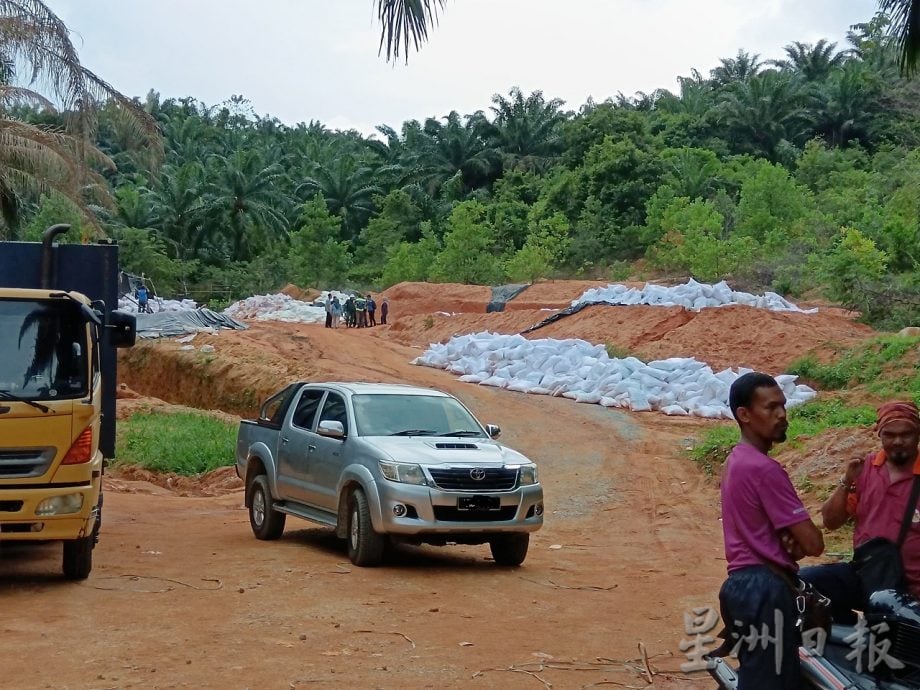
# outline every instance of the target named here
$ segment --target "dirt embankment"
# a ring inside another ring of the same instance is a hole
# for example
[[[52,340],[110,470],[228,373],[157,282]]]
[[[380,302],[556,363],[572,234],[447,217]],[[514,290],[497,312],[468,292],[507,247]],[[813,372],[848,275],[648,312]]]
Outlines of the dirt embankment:
[[[607,344],[644,359],[693,356],[717,369],[744,366],[777,374],[783,372],[796,359],[811,352],[823,359],[874,334],[871,328],[855,322],[852,314],[835,307],[821,304],[819,313],[774,312],[742,306],[708,308],[695,313],[677,307],[597,305],[587,308],[526,335],[530,338],[582,338],[590,342]],[[455,335],[485,331],[507,334],[519,333],[569,305],[588,289],[606,286],[608,281],[545,281],[532,284],[497,313],[485,313],[492,294],[489,287],[457,284],[399,283],[379,295],[390,300],[390,325],[367,333],[422,349],[434,342],[445,342]],[[623,283],[640,289],[645,283]]]

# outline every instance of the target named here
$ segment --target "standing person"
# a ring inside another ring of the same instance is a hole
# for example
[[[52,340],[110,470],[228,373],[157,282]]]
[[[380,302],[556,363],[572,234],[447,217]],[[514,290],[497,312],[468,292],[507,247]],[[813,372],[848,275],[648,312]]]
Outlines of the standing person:
[[[361,328],[366,327],[367,323],[366,318],[366,299],[359,294],[355,299],[356,321],[357,319],[356,327]]]
[[[802,569],[801,577],[832,600],[834,622],[851,625],[858,618],[852,609],[864,610],[869,598],[881,583],[873,583],[864,574],[861,578],[855,566],[859,565],[859,548],[874,538],[883,538],[898,546],[905,575],[902,585],[912,596],[920,613],[920,511],[915,494],[920,488],[920,412],[913,402],[894,401],[878,406],[875,428],[881,442],[881,449],[847,463],[845,473],[834,492],[821,507],[825,529],[836,530],[852,520],[856,523],[853,534],[854,562],[836,563]]]
[[[356,322],[356,314],[353,296],[349,296],[346,301],[344,307],[346,327],[354,327]]]
[[[325,328],[332,328],[332,296],[331,292],[327,292],[326,296],[325,305],[325,310],[326,314],[325,319]]]
[[[387,320],[389,308],[388,299],[384,298],[381,305],[381,325],[387,325]]]
[[[368,326],[377,326],[376,317],[376,303],[371,294],[368,294],[367,297],[366,302],[368,318]]]
[[[149,294],[146,286],[144,282],[141,282],[135,291],[135,295],[137,299],[138,307],[138,311],[141,313],[150,313],[149,304]]]
[[[728,575],[719,595],[722,617],[726,627],[726,648],[736,648],[739,660],[738,690],[798,690],[801,683],[798,650],[801,635],[796,627],[798,613],[791,583],[796,581],[799,560],[806,555],[817,556],[824,551],[823,536],[810,518],[783,467],[767,454],[774,444],[786,440],[787,424],[784,394],[774,378],[766,374],[752,372],[739,377],[731,386],[729,400],[730,408],[741,430],[741,441],[734,447],[725,464],[721,486],[723,532]],[[754,630],[760,644],[748,645],[743,638]]]
[[[338,328],[340,320],[342,316],[343,311],[342,306],[337,296],[334,296],[332,300],[332,328]]]

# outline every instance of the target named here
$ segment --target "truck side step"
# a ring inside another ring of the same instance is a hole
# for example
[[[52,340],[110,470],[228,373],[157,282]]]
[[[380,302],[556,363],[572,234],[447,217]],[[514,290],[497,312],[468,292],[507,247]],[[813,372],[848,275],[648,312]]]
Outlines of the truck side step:
[[[319,509],[306,506],[298,503],[285,502],[275,504],[274,509],[280,512],[322,524],[331,527],[335,528],[337,523],[337,517],[335,514]]]

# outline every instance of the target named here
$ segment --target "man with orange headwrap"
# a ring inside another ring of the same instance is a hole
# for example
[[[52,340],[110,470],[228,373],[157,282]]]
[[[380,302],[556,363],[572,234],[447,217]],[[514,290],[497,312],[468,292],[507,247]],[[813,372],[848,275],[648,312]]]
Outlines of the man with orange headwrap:
[[[880,537],[896,543],[900,535],[915,481],[920,472],[920,415],[914,402],[890,402],[879,407],[875,428],[883,448],[864,457],[850,461],[837,488],[822,506],[824,526],[831,530],[839,528],[852,518],[854,522],[854,547],[858,547],[871,539]],[[866,591],[852,563],[840,563],[801,569],[800,576],[832,599],[835,622],[852,623],[855,619],[854,608],[863,609],[872,591]],[[920,509],[914,502],[910,523],[900,550],[905,572],[906,586],[915,599],[920,600]]]

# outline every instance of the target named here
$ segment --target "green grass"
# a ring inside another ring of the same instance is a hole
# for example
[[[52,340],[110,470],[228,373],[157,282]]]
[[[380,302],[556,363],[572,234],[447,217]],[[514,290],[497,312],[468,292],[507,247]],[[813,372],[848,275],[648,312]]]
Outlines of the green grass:
[[[625,347],[619,346],[609,340],[605,342],[605,349],[608,355],[612,359],[624,359],[630,356],[630,351]]]
[[[891,335],[875,338],[845,352],[834,363],[822,364],[812,355],[799,359],[790,366],[790,373],[797,374],[825,390],[837,390],[857,385],[865,385],[869,392],[887,398],[907,395],[920,403],[920,356],[909,357],[911,351],[917,352],[920,347],[920,338]]]
[[[116,453],[117,462],[121,464],[137,464],[151,471],[172,472],[184,475],[195,475],[233,464],[237,426],[208,416],[191,413],[166,414],[154,412],[136,413],[120,423]]]
[[[848,406],[838,399],[818,399],[790,410],[788,414],[789,426],[787,435],[790,445],[795,446],[800,444],[802,438],[814,436],[826,429],[862,426],[872,424],[875,419],[875,409],[870,406]],[[691,458],[701,466],[707,474],[711,474],[723,464],[732,448],[740,439],[740,433],[736,425],[726,424],[707,431],[701,440],[690,452]]]

